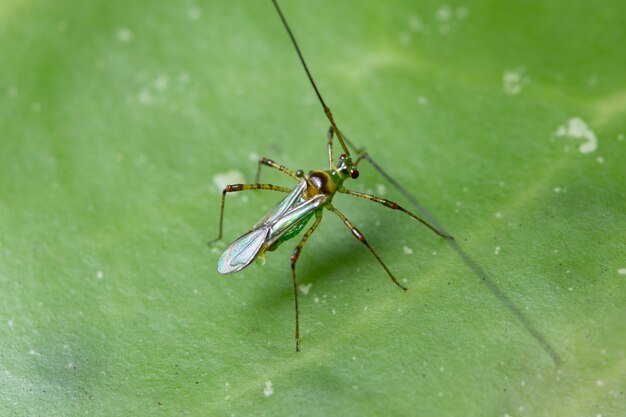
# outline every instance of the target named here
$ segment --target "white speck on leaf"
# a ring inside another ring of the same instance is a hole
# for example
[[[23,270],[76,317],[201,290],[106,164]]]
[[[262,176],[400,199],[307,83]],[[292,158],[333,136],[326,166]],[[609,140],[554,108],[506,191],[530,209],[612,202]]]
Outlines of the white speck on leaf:
[[[502,213],[498,212],[496,212],[495,215],[496,218],[498,219],[502,218]]]
[[[586,154],[590,153],[596,150],[598,145],[598,142],[594,132],[589,127],[585,121],[579,117],[574,117],[569,119],[566,123],[559,126],[554,134],[558,137],[563,137],[577,139],[584,139],[585,141],[579,145],[578,149],[581,153]]]
[[[427,106],[429,103],[428,97],[421,95],[417,97],[417,103],[421,105],[422,106]]]
[[[515,70],[508,70],[503,73],[502,79],[504,92],[509,95],[516,95],[520,93],[523,89],[523,85],[528,83],[528,77],[524,76],[524,70],[522,68]]]
[[[168,77],[164,74],[161,74],[156,77],[154,84],[156,90],[160,91],[164,91],[167,87],[169,83],[169,81]]]
[[[116,36],[119,41],[124,42],[128,42],[132,40],[133,36],[132,32],[129,29],[125,28],[119,28],[117,31]]]
[[[622,268],[618,269],[618,274],[622,275],[626,275],[626,268]]]
[[[269,380],[265,382],[265,388],[264,386],[263,392],[264,396],[268,397],[272,395],[273,393],[273,389],[272,382]]]
[[[413,250],[410,248],[406,246],[403,246],[403,252],[405,255],[409,255],[413,254]]]
[[[501,247],[500,246],[496,246],[495,251],[494,250],[495,255],[498,255],[500,253],[501,249]]]
[[[599,387],[604,386],[604,381],[602,380],[597,380],[595,384]]]
[[[315,303],[319,303],[320,301],[321,300],[317,297],[315,297],[314,300]]]
[[[452,10],[450,6],[444,5],[439,8],[436,13],[436,18],[438,21],[443,22],[448,21],[452,16]]]
[[[377,184],[376,189],[377,195],[382,196],[384,196],[386,193],[386,189],[385,185],[381,184]]]
[[[187,15],[190,20],[199,20],[202,15],[202,10],[196,7],[193,7],[188,10]]]
[[[600,164],[604,164],[605,161],[603,157],[602,156],[598,156],[596,159],[596,161]]]
[[[302,294],[307,295],[309,292],[312,286],[312,283],[308,283],[310,284],[302,284],[298,285],[298,288]]]
[[[100,280],[104,278],[104,274],[103,271],[97,271],[96,274],[96,279]]]

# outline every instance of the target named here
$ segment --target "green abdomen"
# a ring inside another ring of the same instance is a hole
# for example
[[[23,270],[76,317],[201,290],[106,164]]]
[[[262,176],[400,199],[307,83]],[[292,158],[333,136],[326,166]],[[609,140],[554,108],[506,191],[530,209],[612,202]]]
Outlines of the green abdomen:
[[[277,240],[269,246],[267,250],[271,251],[275,250],[284,242],[294,237],[299,234],[306,225],[311,218],[315,212],[311,212],[304,217],[298,222],[289,230],[286,232]]]

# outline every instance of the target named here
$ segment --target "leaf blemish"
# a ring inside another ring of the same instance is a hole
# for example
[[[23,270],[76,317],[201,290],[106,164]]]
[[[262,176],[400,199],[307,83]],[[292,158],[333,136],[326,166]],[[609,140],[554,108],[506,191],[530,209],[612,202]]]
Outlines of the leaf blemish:
[[[591,153],[596,150],[598,145],[596,135],[582,118],[578,117],[572,117],[564,124],[560,125],[555,133],[556,137],[561,137],[577,139],[584,139],[585,141],[579,145],[579,152],[585,154]]]

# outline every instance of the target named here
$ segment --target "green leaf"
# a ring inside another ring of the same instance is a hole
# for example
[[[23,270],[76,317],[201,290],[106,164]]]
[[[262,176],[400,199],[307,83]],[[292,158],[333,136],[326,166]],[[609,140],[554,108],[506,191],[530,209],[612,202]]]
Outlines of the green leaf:
[[[299,260],[301,353],[294,353],[294,308],[289,257],[296,238],[269,255],[265,266],[253,265],[236,275],[222,276],[215,271],[219,252],[205,245],[217,233],[220,191],[215,183],[240,176],[252,182],[258,156],[265,156],[294,169],[325,169],[327,121],[270,1],[150,2],[4,0],[0,5],[0,92],[3,113],[0,125],[0,408],[2,416],[45,415],[377,416],[381,415],[610,416],[625,412],[626,223],[626,99],[625,2],[419,2],[281,1],[320,89],[341,128],[456,237],[456,248],[406,215],[340,194],[332,202],[353,221],[409,291],[399,290],[367,251],[330,211],[306,245]],[[281,193],[251,192],[227,198],[225,221],[226,244],[251,227],[280,197]],[[380,194],[415,211],[410,201],[363,162],[359,180],[345,184],[356,190]],[[268,169],[262,181],[292,186],[291,179]]]

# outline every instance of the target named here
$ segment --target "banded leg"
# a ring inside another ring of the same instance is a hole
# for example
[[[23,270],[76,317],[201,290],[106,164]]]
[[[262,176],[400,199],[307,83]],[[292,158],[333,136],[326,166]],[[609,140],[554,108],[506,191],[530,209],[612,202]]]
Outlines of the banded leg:
[[[316,213],[316,218],[315,222],[311,227],[305,234],[301,240],[292,253],[291,258],[291,265],[293,281],[294,298],[295,308],[295,331],[296,351],[299,351],[299,314],[298,303],[297,280],[295,266],[303,247],[310,236],[313,233],[320,223],[324,212],[320,211],[316,212]]]
[[[260,184],[256,183],[254,184],[239,184],[227,185],[222,192],[221,206],[220,213],[219,230],[217,238],[208,242],[209,246],[210,245],[222,239],[222,235],[223,225],[223,218],[226,194],[230,192],[235,192],[251,190],[270,190],[282,192],[287,193],[291,192],[291,189],[284,187],[278,186],[271,184]]]
[[[338,210],[330,204],[326,204],[326,208],[334,212],[344,223],[356,238],[364,244],[385,270],[393,282],[399,287],[406,291],[408,289],[398,282],[398,281],[379,256],[370,245],[367,241],[362,233]]]
[[[328,143],[328,149],[329,169],[331,170],[335,169],[333,158],[333,143],[334,131],[333,126],[330,126],[328,132],[327,131]]]
[[[350,195],[358,197],[384,205],[386,207],[403,212],[407,214],[417,220],[438,235],[444,238],[453,240],[454,238],[448,234],[432,225],[422,218],[416,214],[402,207],[396,203],[392,201],[367,194],[349,190],[342,187],[339,192]]]
[[[297,180],[301,178],[303,174],[301,170],[294,172],[286,167],[275,162],[267,158],[261,157],[258,162],[258,166],[255,180],[255,184],[259,182],[261,167],[264,165],[278,170],[292,177]]]

